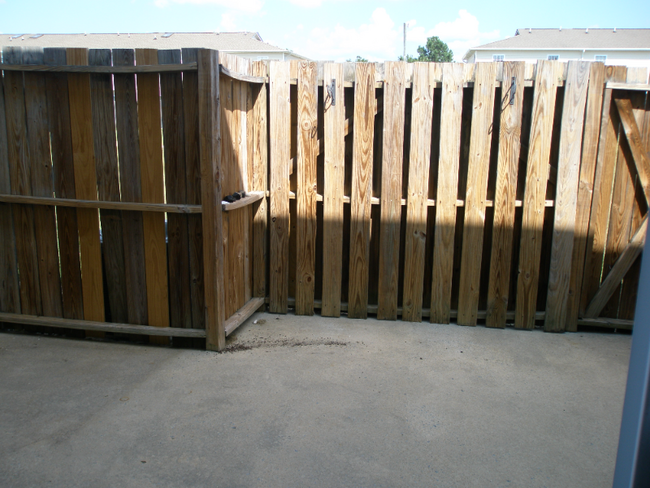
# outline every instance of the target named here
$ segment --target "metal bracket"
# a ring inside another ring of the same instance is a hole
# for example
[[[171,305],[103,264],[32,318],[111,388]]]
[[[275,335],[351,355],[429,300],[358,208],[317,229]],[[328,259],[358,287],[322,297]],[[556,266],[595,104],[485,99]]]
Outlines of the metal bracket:
[[[509,103],[510,105],[514,105],[515,101],[516,85],[516,78],[512,77],[511,81],[510,94]]]
[[[330,83],[326,86],[328,95],[330,97],[332,106],[335,106],[336,100],[336,82],[333,78]]]

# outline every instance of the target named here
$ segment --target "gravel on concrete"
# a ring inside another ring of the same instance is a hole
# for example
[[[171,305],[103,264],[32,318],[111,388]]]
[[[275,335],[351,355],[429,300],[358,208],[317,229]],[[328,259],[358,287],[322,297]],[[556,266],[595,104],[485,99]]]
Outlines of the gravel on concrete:
[[[181,487],[609,487],[612,483],[631,341],[630,335],[583,332],[560,334],[479,327],[311,317],[257,313],[232,335],[228,352],[222,353],[11,333],[0,333],[0,484],[4,487]]]

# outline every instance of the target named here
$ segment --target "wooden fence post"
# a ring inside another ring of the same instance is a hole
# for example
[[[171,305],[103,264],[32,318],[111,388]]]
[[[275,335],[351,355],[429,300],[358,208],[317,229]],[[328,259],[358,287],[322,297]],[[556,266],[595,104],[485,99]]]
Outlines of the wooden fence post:
[[[221,193],[222,174],[221,169],[221,139],[219,87],[219,51],[201,49],[198,54],[199,104],[201,183],[203,218],[203,243],[204,265],[206,349],[220,351],[225,347],[224,280]]]

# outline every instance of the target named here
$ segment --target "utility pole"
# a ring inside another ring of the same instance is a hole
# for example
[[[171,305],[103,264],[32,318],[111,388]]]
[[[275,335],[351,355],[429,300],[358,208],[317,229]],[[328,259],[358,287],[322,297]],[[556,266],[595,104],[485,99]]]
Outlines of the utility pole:
[[[406,61],[406,33],[407,23],[404,23],[403,26],[403,61]]]

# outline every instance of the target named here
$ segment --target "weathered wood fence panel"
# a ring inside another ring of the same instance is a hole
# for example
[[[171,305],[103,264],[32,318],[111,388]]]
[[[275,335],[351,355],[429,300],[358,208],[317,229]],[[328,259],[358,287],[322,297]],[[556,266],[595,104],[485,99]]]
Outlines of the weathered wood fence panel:
[[[254,250],[252,207],[245,205],[229,213],[222,210],[222,195],[239,191],[266,190],[266,125],[258,122],[266,113],[266,91],[259,79],[251,76],[250,62],[211,51],[188,49],[182,51],[57,49],[35,50],[4,48],[0,86],[0,252],[3,257],[0,269],[0,321],[43,325],[42,316],[52,318],[52,326],[85,330],[93,336],[104,332],[146,334],[146,325],[166,328],[151,334],[156,342],[169,343],[168,337],[207,338],[207,348],[222,349],[227,335],[263,303],[264,283],[253,302],[253,275],[265,277],[265,269],[254,271],[251,262],[261,253],[260,267],[265,267],[265,251]],[[227,102],[220,103],[220,90]]]

